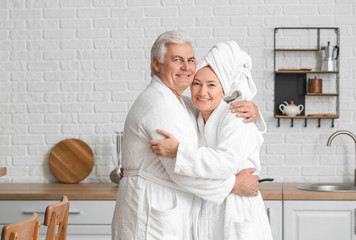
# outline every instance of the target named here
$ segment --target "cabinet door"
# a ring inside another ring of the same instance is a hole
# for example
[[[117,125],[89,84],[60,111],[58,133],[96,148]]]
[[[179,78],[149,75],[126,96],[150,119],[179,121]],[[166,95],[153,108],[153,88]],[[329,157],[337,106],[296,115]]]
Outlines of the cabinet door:
[[[280,200],[265,200],[264,202],[267,214],[270,224],[273,237],[274,240],[282,240],[283,238],[282,231],[283,227],[282,214],[282,201]]]
[[[111,240],[111,225],[69,225],[67,229],[67,236],[66,240]],[[40,240],[45,240],[45,232],[42,232],[40,236]],[[45,228],[47,227],[41,226],[41,228]]]
[[[108,200],[70,200],[70,206],[68,218],[67,235],[67,240],[111,240],[111,223],[116,201]],[[26,200],[2,200],[0,203],[0,232],[4,224],[23,221],[29,218],[33,212],[37,212],[40,220],[43,225],[45,208],[51,204],[58,203],[58,201]],[[40,240],[44,240],[47,229],[45,226],[41,225],[40,232]]]
[[[316,240],[320,239],[325,240],[333,240],[337,239],[350,240],[356,240],[355,233],[355,222],[354,217],[356,206],[356,201],[284,201],[284,240]]]

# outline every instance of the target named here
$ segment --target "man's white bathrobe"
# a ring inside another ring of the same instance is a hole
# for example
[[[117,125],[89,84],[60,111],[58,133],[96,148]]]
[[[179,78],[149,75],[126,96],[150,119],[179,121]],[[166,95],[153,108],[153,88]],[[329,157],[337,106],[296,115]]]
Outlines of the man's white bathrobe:
[[[211,179],[225,179],[237,173],[243,169],[252,167],[257,169],[255,174],[259,174],[260,168],[259,152],[264,139],[254,123],[245,124],[241,118],[237,118],[230,111],[229,105],[223,100],[218,107],[214,110],[205,125],[201,113],[197,119],[201,147],[197,149],[191,146],[184,144],[180,144],[177,155],[175,168],[175,172],[183,175]],[[245,197],[235,194],[230,194],[221,205],[206,201],[203,202],[199,222],[199,239],[210,240],[271,240],[272,236],[268,219],[266,214],[262,197],[260,194],[255,197]]]
[[[122,166],[124,170],[124,176],[120,183],[112,225],[112,240],[142,240],[146,239],[165,240],[190,240],[196,234],[197,228],[198,214],[201,206],[194,194],[205,200],[218,204],[222,203],[231,190],[235,182],[235,176],[231,174],[225,178],[211,179],[184,176],[174,173],[175,159],[166,158],[162,160],[150,151],[149,140],[163,137],[157,133],[157,129],[163,129],[173,134],[179,141],[193,147],[197,147],[198,141],[195,117],[189,111],[189,106],[178,99],[168,87],[162,83],[158,77],[154,77],[148,86],[131,107],[125,122],[122,153],[123,157]]]

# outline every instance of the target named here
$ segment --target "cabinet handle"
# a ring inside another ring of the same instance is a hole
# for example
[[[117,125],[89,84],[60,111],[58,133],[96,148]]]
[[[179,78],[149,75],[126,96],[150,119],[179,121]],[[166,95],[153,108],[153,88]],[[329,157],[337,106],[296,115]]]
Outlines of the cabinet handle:
[[[29,210],[26,210],[22,211],[22,214],[30,214],[32,215],[34,213],[41,214],[45,214],[45,212],[44,211],[40,211],[32,210],[33,211]],[[73,210],[75,211],[69,211],[68,214],[73,215],[77,215],[82,214],[82,212],[78,210]]]
[[[270,220],[271,214],[271,209],[269,208],[267,208],[266,211],[269,222],[271,222],[271,218]]]

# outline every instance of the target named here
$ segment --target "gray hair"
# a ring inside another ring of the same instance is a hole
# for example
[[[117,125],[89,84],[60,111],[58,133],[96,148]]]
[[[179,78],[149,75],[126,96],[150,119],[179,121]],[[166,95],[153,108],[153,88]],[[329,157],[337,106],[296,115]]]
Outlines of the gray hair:
[[[193,39],[190,35],[183,31],[177,30],[171,30],[173,31],[168,31],[161,34],[159,36],[154,43],[151,49],[151,76],[152,78],[155,74],[155,70],[152,64],[152,59],[156,58],[160,64],[164,62],[164,57],[166,53],[166,44],[191,44],[193,47]]]

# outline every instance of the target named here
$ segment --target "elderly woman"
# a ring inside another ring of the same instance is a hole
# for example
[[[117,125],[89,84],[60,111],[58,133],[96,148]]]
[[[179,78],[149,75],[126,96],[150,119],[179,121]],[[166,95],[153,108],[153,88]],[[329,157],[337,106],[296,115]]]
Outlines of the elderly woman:
[[[228,102],[240,99],[246,99],[251,100],[256,93],[256,88],[250,73],[251,61],[249,56],[239,48],[236,42],[231,41],[224,43],[218,43],[211,49],[198,69],[191,86],[191,96],[193,104],[201,111],[197,120],[199,132],[199,140],[202,147],[197,149],[178,142],[173,135],[163,131],[158,131],[168,138],[164,140],[151,140],[151,150],[159,156],[168,157],[176,156],[175,172],[182,175],[210,179],[224,179],[246,168],[256,168],[256,174],[260,171],[259,151],[263,142],[263,138],[254,123],[244,124],[242,119],[231,114]],[[246,197],[231,193],[220,206],[216,204],[203,200],[199,222],[199,239],[271,240],[272,236],[269,224],[264,207],[263,200],[260,193],[255,197]]]

